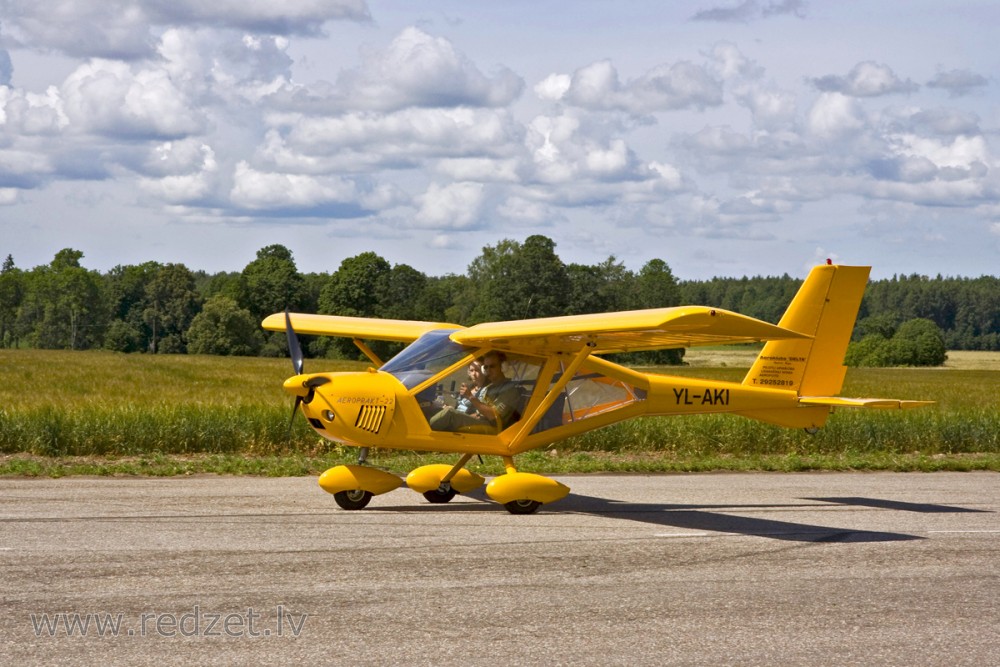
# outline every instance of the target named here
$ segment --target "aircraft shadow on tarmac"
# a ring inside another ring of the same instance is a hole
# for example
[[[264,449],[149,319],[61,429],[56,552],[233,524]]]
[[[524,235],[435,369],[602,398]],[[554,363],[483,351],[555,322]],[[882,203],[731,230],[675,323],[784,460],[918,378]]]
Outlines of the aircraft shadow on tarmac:
[[[924,513],[990,513],[990,511],[945,505],[922,503],[911,503],[907,502],[874,498],[854,497],[830,497],[824,498],[818,497],[803,499],[814,501],[853,506],[858,506]]]
[[[636,503],[630,503],[594,497],[571,495],[557,509],[613,517],[668,527],[697,531],[708,531],[764,537],[779,540],[813,542],[879,542],[923,539],[917,536],[897,533],[849,529],[745,516],[719,511],[724,509],[733,512],[761,510],[783,510],[816,508],[811,504],[747,504],[719,506]]]
[[[633,503],[571,493],[557,504],[540,511],[545,514],[584,514],[639,522],[669,528],[756,536],[789,541],[839,543],[878,542],[917,540],[925,538],[909,534],[841,528],[784,521],[726,513],[718,510],[737,512],[774,509],[778,511],[815,509],[823,506],[810,502],[795,504],[684,505],[680,504]],[[482,505],[471,504],[425,505],[402,507],[379,507],[381,511],[482,511]],[[893,509],[911,509],[915,505],[872,499],[803,499],[829,502],[864,500],[868,503],[842,503],[847,504],[866,504]],[[480,489],[464,496],[468,498],[493,503]],[[949,511],[971,511],[953,509]]]

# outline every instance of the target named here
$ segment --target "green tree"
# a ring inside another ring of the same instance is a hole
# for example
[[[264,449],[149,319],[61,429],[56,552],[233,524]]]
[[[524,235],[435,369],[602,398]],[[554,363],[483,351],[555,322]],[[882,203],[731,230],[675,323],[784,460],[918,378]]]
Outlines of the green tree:
[[[611,312],[633,308],[635,288],[635,275],[613,256],[609,256],[604,262],[596,265],[571,264],[566,266],[569,289],[565,314],[579,314]]]
[[[146,307],[143,313],[143,320],[151,329],[150,352],[157,353],[183,353],[186,349],[185,335],[201,306],[200,297],[195,288],[194,274],[182,264],[166,264],[159,268],[155,276],[146,287]]]
[[[924,366],[935,366],[943,364],[947,358],[946,350],[942,331],[931,319],[917,318],[901,324],[893,340],[907,342],[907,355],[900,354],[900,359],[905,362],[901,365]]]
[[[867,335],[859,341],[850,343],[845,358],[845,363],[849,366],[883,367],[888,366],[934,366],[943,364],[947,357],[943,335],[939,327],[931,321],[922,317],[903,322],[890,338],[878,331]]]
[[[874,333],[866,336],[859,341],[850,343],[846,352],[844,363],[851,367],[882,367],[893,366],[894,353],[892,344],[890,339],[878,333]]]
[[[641,309],[674,307],[680,304],[680,289],[669,266],[662,259],[651,259],[643,266],[635,280],[635,292],[632,307]],[[625,358],[637,363],[676,365],[682,363],[685,350],[680,348],[636,353]]]
[[[101,338],[106,319],[101,277],[96,271],[89,271],[79,265],[84,253],[68,248],[59,251],[49,265],[32,269],[18,326],[29,331],[30,342],[37,347],[52,349],[85,349],[94,346]]]
[[[434,320],[434,313],[427,312],[423,298],[428,283],[427,276],[407,264],[396,264],[389,272],[379,286],[378,304],[376,309],[379,317],[390,319],[415,320]]]
[[[144,314],[147,307],[147,288],[162,267],[157,262],[147,262],[140,265],[117,265],[104,276],[105,289],[111,319],[104,337],[104,349],[122,352],[140,352],[150,348],[152,333],[151,329],[144,320]]]
[[[885,339],[890,339],[894,336],[899,325],[899,321],[897,317],[894,313],[882,313],[873,315],[858,320],[854,333],[854,339],[859,340],[875,333]]]
[[[570,280],[565,266],[555,253],[555,243],[546,237],[533,234],[522,244],[506,239],[494,246],[484,246],[483,254],[470,264],[469,275],[476,287],[477,303],[472,313],[473,322],[498,321],[561,315],[567,310]]]
[[[380,296],[386,293],[391,267],[387,260],[370,251],[343,260],[339,268],[329,279],[320,294],[318,307],[321,313],[357,317],[377,317],[380,309]],[[310,347],[314,354],[332,354],[344,358],[359,358],[360,353],[351,341],[341,338],[322,338]],[[372,349],[384,359],[387,347],[384,343],[373,344]]]
[[[240,308],[235,300],[225,295],[218,295],[206,301],[200,313],[195,316],[187,333],[187,347],[189,353],[240,356],[256,355],[262,347],[263,337],[258,323],[248,310]]]
[[[676,306],[680,304],[680,290],[671,270],[667,264],[662,259],[651,259],[640,270],[635,282],[636,292],[635,308],[660,308]]]
[[[298,271],[290,250],[284,246],[275,244],[263,248],[257,252],[256,258],[245,267],[242,273],[240,305],[249,311],[251,315],[258,322],[268,315],[288,309],[295,311],[300,310],[304,304],[307,296],[303,277]]]
[[[14,265],[13,257],[8,254],[0,270],[0,347],[17,347],[18,339],[16,325],[18,313],[24,297],[25,286],[23,272]]]
[[[378,313],[381,294],[385,293],[385,286],[391,272],[391,266],[387,261],[375,253],[369,251],[343,260],[339,268],[329,279],[321,291],[318,305],[321,313],[360,317],[375,317]]]

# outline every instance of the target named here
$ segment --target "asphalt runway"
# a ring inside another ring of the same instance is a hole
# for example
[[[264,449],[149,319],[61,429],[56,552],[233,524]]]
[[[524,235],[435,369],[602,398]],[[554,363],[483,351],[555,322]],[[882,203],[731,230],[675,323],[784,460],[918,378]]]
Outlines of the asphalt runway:
[[[366,510],[345,512],[309,478],[266,479],[249,477],[0,479],[0,584],[2,588],[0,659],[6,665],[318,664],[347,665],[1000,665],[1000,475],[992,473],[854,474],[561,475],[574,493],[532,516],[514,516],[480,496],[432,506],[406,488],[376,498]]]

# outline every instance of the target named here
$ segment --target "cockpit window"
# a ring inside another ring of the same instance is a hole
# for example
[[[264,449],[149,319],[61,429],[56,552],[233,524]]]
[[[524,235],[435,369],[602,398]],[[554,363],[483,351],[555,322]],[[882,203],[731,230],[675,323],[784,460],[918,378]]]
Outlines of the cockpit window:
[[[475,351],[451,341],[449,337],[455,330],[444,329],[426,333],[382,366],[380,370],[390,373],[403,383],[410,390]]]

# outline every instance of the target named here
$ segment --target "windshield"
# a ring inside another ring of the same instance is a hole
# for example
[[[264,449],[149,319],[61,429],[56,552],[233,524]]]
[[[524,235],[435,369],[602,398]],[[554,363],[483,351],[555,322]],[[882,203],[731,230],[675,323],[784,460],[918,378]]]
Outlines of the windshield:
[[[411,389],[472,353],[473,349],[465,347],[451,341],[449,337],[455,330],[448,329],[433,331],[426,333],[382,366],[380,370],[390,373],[403,383],[407,389]]]

